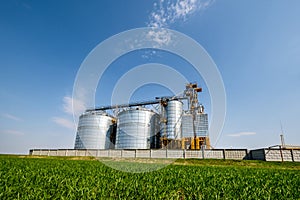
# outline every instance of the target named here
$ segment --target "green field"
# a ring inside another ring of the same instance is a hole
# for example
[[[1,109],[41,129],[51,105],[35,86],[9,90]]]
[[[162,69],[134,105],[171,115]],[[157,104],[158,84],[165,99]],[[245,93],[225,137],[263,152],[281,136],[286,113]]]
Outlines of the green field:
[[[90,157],[85,158],[67,157],[62,158],[52,157],[8,156],[4,155],[0,157],[0,199],[121,199],[300,199],[300,163],[290,163],[247,161],[213,160],[199,160],[195,159],[187,160],[178,160],[172,164],[156,171],[145,173],[129,173],[116,170],[106,166],[101,162]],[[165,160],[152,160],[150,165],[146,163],[150,160],[110,160],[108,159],[104,162],[126,169],[140,168],[149,170],[162,167],[166,162]]]

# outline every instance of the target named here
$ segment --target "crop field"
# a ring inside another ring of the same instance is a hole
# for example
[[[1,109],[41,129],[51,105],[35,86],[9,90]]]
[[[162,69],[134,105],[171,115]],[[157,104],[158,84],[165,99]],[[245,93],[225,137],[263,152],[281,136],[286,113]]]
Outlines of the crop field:
[[[110,160],[106,162],[125,169],[140,168],[152,170],[157,167],[161,169],[150,172],[132,173],[116,170],[90,157],[83,158],[69,157],[60,158],[56,157],[46,157],[12,156],[2,155],[0,158],[0,199],[300,199],[300,163],[286,163],[251,161],[203,160],[179,160],[162,168],[166,163],[162,160],[153,161],[149,164],[147,160]]]

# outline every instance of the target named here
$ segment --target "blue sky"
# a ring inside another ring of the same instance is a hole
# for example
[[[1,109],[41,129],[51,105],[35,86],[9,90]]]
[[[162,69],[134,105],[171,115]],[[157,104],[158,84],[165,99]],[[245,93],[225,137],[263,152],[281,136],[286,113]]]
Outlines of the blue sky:
[[[153,19],[153,13],[159,13],[163,9],[168,10],[168,2],[173,6],[180,1],[165,1],[163,7],[159,7],[159,1],[132,0],[124,1],[73,1],[27,1],[0,1],[0,100],[0,153],[28,153],[29,148],[74,148],[75,133],[70,105],[74,81],[81,64],[91,50],[104,40],[116,34],[130,29],[149,26],[159,21]],[[299,123],[300,103],[300,2],[296,0],[285,1],[281,0],[265,1],[254,0],[250,1],[238,1],[234,0],[196,1],[190,0],[186,12],[180,13],[173,10],[161,17],[172,16],[158,26],[170,28],[188,35],[204,47],[216,64],[222,76],[227,96],[227,111],[224,127],[216,147],[223,148],[237,147],[248,148],[255,148],[271,146],[280,142],[280,121],[283,126],[286,144],[300,145]],[[145,52],[133,52],[118,59],[107,69],[105,79],[99,83],[96,93],[96,105],[110,104],[109,98],[102,93],[110,94],[114,84],[123,73],[138,65],[151,62],[163,63],[178,69],[188,63],[165,52],[160,52],[147,58],[141,57]],[[137,90],[131,100],[147,100],[154,94],[162,95],[171,93],[168,89],[155,85],[147,85]],[[201,99],[210,115],[210,97],[202,78],[194,74],[192,70],[180,70],[190,81],[198,81],[204,89]]]

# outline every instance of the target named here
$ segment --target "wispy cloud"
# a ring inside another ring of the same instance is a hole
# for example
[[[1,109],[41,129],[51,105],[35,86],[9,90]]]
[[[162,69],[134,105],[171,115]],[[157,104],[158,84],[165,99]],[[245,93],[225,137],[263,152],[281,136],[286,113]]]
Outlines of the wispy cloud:
[[[73,114],[77,115],[80,114],[86,110],[86,108],[85,103],[79,100],[77,100],[69,96],[65,96],[63,99],[63,109],[65,113],[73,115]]]
[[[167,45],[170,44],[172,36],[170,32],[166,30],[162,29],[153,29],[149,31],[146,37],[152,41],[153,41],[157,44],[153,46],[155,47],[153,48],[159,48],[163,46],[163,45]]]
[[[2,117],[16,121],[24,121],[22,119],[14,115],[10,114],[5,113],[7,114],[2,114]]]
[[[63,127],[67,128],[71,130],[76,130],[76,126],[73,121],[70,120],[65,118],[59,117],[54,117],[52,118],[53,122],[54,122]]]
[[[150,13],[148,26],[150,27],[159,28],[166,28],[170,26],[172,24],[179,21],[184,21],[192,14],[198,10],[208,7],[213,1],[203,0],[178,0],[174,1],[170,0],[158,0],[160,1],[154,3],[153,6],[153,11]]]
[[[76,117],[83,113],[86,109],[85,103],[83,101],[77,100],[69,96],[65,96],[64,98],[63,96],[63,103],[62,108],[63,106],[63,112],[69,115],[76,116]],[[58,117],[56,116],[52,118],[52,121],[61,126],[69,129],[75,131],[77,125],[73,122],[75,121],[70,120],[65,117]]]
[[[204,10],[213,4],[214,0],[160,0],[153,4],[153,9],[149,16],[149,20],[146,25],[153,28],[153,30],[149,32],[147,36],[153,41],[157,43],[158,47],[162,45],[168,45],[171,41],[171,36],[169,32],[160,28],[170,28],[171,25],[177,22],[183,22],[187,20],[191,15],[197,11]]]
[[[247,136],[252,135],[256,135],[256,132],[238,132],[240,133],[229,134],[226,136],[235,137]]]
[[[0,132],[4,134],[15,135],[16,136],[20,136],[24,135],[24,132],[23,132],[16,130],[1,130]]]

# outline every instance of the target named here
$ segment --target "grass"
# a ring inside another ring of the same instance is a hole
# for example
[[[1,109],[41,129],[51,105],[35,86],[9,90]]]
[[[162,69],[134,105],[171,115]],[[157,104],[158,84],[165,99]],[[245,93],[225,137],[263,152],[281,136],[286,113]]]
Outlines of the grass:
[[[182,159],[178,159],[174,164],[184,165],[203,166],[213,166],[236,167],[257,168],[279,169],[290,170],[300,170],[300,163],[298,162],[270,162],[254,160],[227,160],[207,159],[185,159],[187,160]]]
[[[14,156],[6,155],[0,157],[0,199],[300,199],[300,163],[290,163],[251,161],[217,160],[199,160],[197,159],[177,160],[170,165],[163,159],[151,160],[152,164],[148,164],[149,160],[143,159],[132,160],[130,159],[103,159],[101,163],[92,157],[48,157]],[[105,165],[108,163],[121,168],[136,169],[142,168],[150,171],[156,167],[161,169],[147,173],[129,173],[116,170]]]

